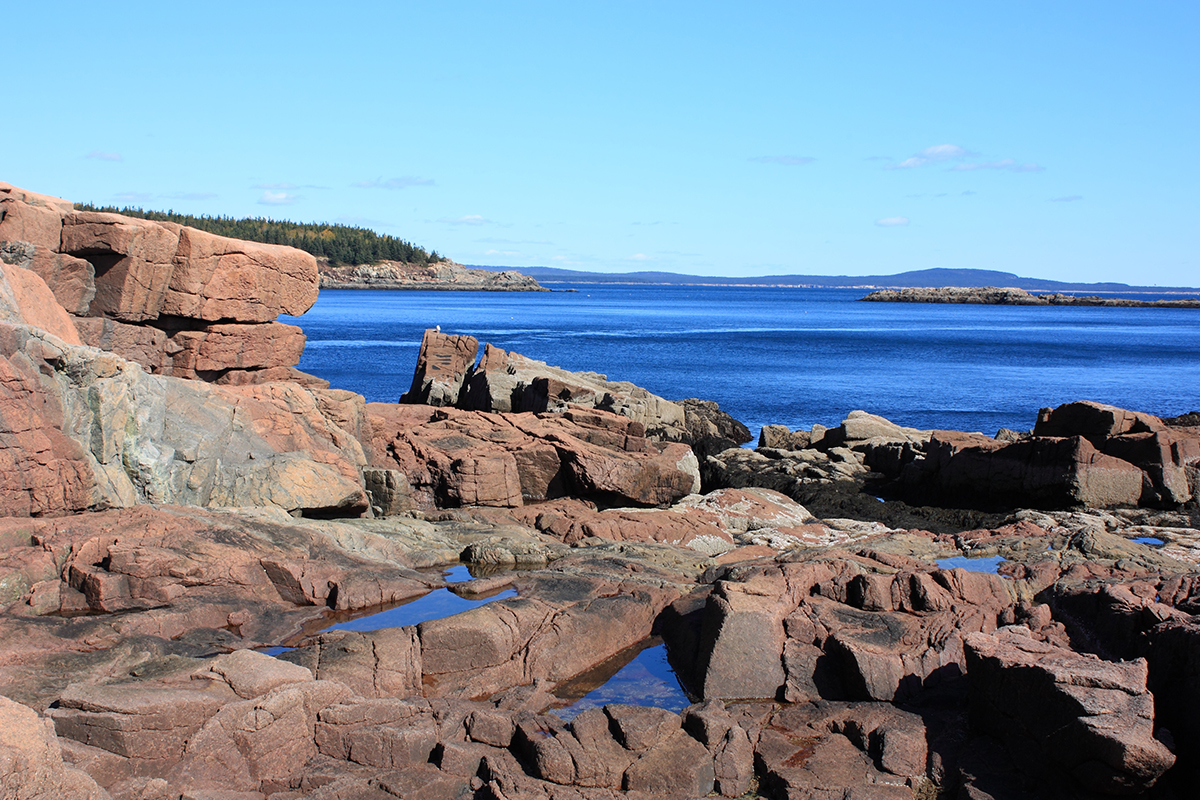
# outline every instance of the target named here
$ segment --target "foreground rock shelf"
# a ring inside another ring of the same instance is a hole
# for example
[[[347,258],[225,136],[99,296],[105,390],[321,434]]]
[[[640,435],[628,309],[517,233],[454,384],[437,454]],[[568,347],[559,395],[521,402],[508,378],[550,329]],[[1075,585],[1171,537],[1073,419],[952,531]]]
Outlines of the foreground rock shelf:
[[[754,450],[746,428],[703,399],[670,400],[599,373],[574,373],[455,334],[428,331],[403,403],[371,403],[294,370],[304,335],[272,321],[278,313],[300,313],[316,294],[317,273],[308,257],[140,220],[77,213],[67,202],[2,185],[0,195],[0,797],[142,800],[631,798],[742,797],[849,799],[1191,797],[1200,781],[1200,414],[1167,419],[1086,401],[1040,411],[1030,432],[918,431],[857,410],[837,425],[801,431],[766,425]],[[682,691],[669,709],[619,702],[562,712],[563,706],[659,638]],[[464,563],[484,576],[453,591],[489,602],[372,629],[329,626],[448,589],[442,568]],[[260,651],[283,642],[295,646],[275,657]]]

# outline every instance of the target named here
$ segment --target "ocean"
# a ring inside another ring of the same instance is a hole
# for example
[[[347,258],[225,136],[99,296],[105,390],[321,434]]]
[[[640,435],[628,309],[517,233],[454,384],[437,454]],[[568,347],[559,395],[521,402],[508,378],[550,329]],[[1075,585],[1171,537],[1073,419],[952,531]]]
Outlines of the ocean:
[[[365,396],[368,401],[395,402],[409,387],[424,329],[440,325],[443,332],[469,334],[484,342],[568,369],[605,373],[610,380],[628,380],[668,399],[695,397],[714,401],[757,434],[763,424],[782,424],[794,429],[837,425],[850,410],[863,409],[909,427],[995,432],[1002,427],[1025,431],[1033,426],[1039,408],[1086,398],[1168,417],[1200,408],[1200,311],[1192,309],[976,306],[857,302],[868,290],[759,287],[555,284],[553,293],[504,293],[361,290],[322,290],[315,306],[303,317],[280,319],[302,327],[309,340],[299,368]]]

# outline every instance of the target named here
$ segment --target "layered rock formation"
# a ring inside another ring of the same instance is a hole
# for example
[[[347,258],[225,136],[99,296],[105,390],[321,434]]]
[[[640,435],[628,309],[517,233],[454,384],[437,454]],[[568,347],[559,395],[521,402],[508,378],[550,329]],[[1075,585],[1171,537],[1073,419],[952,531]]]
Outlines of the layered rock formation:
[[[684,442],[708,452],[742,444],[753,438],[746,427],[720,410],[715,403],[692,398],[673,403],[629,382],[608,380],[606,375],[589,372],[572,372],[486,344],[477,365],[478,339],[429,330],[425,331],[411,390],[401,398],[401,403],[423,403],[488,412],[561,412],[572,408],[593,409],[618,414],[641,425],[647,437],[663,441]]]
[[[1200,482],[1200,427],[1170,426],[1157,417],[1086,401],[1041,410],[1034,430],[1025,434],[1002,430],[996,437],[953,431],[921,431],[903,428],[874,415],[855,410],[838,428],[814,427],[813,431],[790,431],[781,426],[764,426],[757,451],[729,450],[714,455],[701,464],[706,486],[767,486],[809,504],[839,484],[844,495],[860,496],[869,483],[869,492],[932,505],[990,510],[1021,508],[1101,508],[1131,506],[1176,508],[1192,502]]]
[[[273,321],[281,314],[302,315],[317,298],[317,266],[314,257],[293,248],[234,240],[178,225],[98,212],[76,212],[68,202],[0,184],[0,261],[29,270],[43,279],[65,311],[82,318],[76,325],[83,343],[109,350],[138,363],[156,374],[244,383],[271,369],[270,380],[280,380],[280,371],[298,363],[305,339],[300,329]]]

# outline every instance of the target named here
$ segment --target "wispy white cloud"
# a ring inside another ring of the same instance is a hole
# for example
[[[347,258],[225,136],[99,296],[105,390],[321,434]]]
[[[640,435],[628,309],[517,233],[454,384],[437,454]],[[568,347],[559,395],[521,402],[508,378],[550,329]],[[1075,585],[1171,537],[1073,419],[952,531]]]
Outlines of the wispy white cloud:
[[[123,162],[123,157],[119,153],[111,152],[106,152],[97,150],[93,150],[86,154],[84,158],[97,160],[101,160],[113,162]]]
[[[522,254],[518,251],[510,251],[494,249],[489,249],[483,254],[489,256],[493,255],[510,256],[518,256]]]
[[[644,261],[653,260],[652,257],[642,253],[636,253],[628,257],[628,260],[637,261]]]
[[[985,169],[990,170],[1002,170],[1016,172],[1040,172],[1046,168],[1034,163],[1019,163],[1013,159],[1008,158],[996,161],[986,162],[966,162],[957,164],[951,167],[951,171],[969,171]]]
[[[1067,196],[1063,196],[1051,198],[1050,199],[1051,202],[1070,202],[1081,201],[1084,197],[1080,195],[1069,195]]]
[[[263,205],[288,205],[293,204],[302,198],[300,196],[286,191],[281,191],[265,190],[257,202]]]
[[[925,166],[950,162],[958,162],[949,167],[951,171],[998,170],[1016,172],[1040,172],[1046,168],[1035,163],[1022,163],[1010,158],[991,161],[982,161],[970,160],[980,157],[979,153],[972,152],[958,145],[950,144],[942,144],[929,147],[898,163],[888,165],[884,168],[890,170],[921,168]]]
[[[217,193],[209,192],[177,192],[160,195],[160,198],[176,200],[206,200],[218,197]]]
[[[366,180],[357,182],[351,185],[358,188],[377,188],[395,190],[418,186],[434,186],[434,180],[415,176],[402,176],[388,179],[379,178],[372,180]]]
[[[894,165],[889,165],[886,169],[908,169],[920,167],[933,163],[938,163],[962,158],[973,155],[963,147],[952,144],[941,144],[928,147],[916,154]]]
[[[298,189],[310,189],[327,190],[331,187],[321,185],[307,184],[299,185],[289,182],[276,182],[272,183],[262,183],[254,184],[251,188],[278,191],[290,191]]]
[[[492,223],[493,221],[486,218],[480,215],[466,215],[456,218],[441,218],[436,221],[446,224],[453,225],[463,225],[478,226]]]
[[[790,155],[775,155],[771,156],[761,156],[748,159],[753,162],[777,164],[787,166],[800,166],[812,163],[816,160],[814,157]]]
[[[538,245],[553,245],[554,242],[543,240],[513,240],[505,238],[493,237],[484,237],[473,240],[478,243],[489,244],[496,244],[519,245],[529,244]]]
[[[154,199],[156,195],[152,193],[127,191],[113,195],[114,199],[124,203],[141,202],[147,202]]]
[[[894,217],[889,217],[876,220],[874,225],[884,227],[907,226],[910,222],[909,218],[901,216],[896,216]]]

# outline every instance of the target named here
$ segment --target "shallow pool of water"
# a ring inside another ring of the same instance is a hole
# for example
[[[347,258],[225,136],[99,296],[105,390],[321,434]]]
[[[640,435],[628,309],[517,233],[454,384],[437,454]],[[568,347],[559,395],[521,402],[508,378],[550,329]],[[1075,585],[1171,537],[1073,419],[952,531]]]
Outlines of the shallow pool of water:
[[[561,685],[554,693],[570,704],[551,711],[567,722],[586,709],[599,707],[611,703],[661,708],[678,713],[693,702],[684,692],[674,671],[668,663],[666,644],[655,638],[627,650],[597,667]]]
[[[419,597],[403,601],[396,605],[378,612],[338,622],[322,629],[322,631],[343,630],[367,632],[389,628],[416,625],[422,622],[447,617],[490,602],[516,596],[516,591],[510,588],[487,596],[467,598],[461,597],[445,588],[433,590]],[[449,583],[458,583],[474,580],[466,566],[458,565],[443,572],[444,579]]]
[[[1153,547],[1162,547],[1167,543],[1160,538],[1147,536],[1134,538],[1131,541],[1141,544]]]
[[[998,556],[971,558],[959,556],[936,560],[936,564],[942,569],[952,569],[959,568],[974,572],[997,573],[999,566],[1007,560],[1003,556]]]
[[[487,595],[474,596],[468,599],[457,595],[444,587],[370,613],[366,610],[338,613],[333,624],[324,624],[320,619],[306,625],[302,633],[289,639],[293,643],[326,631],[341,630],[368,632],[389,628],[415,625],[425,621],[450,616],[490,602],[516,596],[517,592],[510,588]],[[466,565],[457,565],[440,571],[443,578],[449,584],[467,582],[475,579]],[[264,654],[275,656],[295,648],[288,646],[274,646],[258,649]]]

